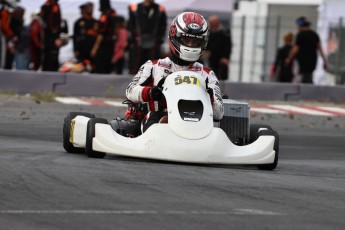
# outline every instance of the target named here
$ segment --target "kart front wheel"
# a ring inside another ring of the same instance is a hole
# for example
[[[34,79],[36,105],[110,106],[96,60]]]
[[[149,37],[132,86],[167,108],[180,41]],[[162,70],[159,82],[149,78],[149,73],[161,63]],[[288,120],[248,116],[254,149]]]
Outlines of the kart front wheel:
[[[84,148],[80,148],[74,147],[70,140],[73,130],[71,130],[71,121],[77,116],[84,116],[89,118],[93,118],[95,117],[94,114],[82,112],[71,112],[65,117],[64,121],[63,130],[63,146],[66,152],[71,153],[82,153],[85,151]]]
[[[108,122],[106,119],[100,118],[91,118],[88,122],[87,126],[86,141],[85,148],[85,152],[88,157],[95,158],[104,158],[106,154],[103,152],[94,151],[93,148],[93,139],[95,136],[95,125],[98,123],[104,124],[108,124]]]
[[[259,130],[267,130],[271,132],[273,132],[273,130],[271,126],[263,124],[251,124],[250,126],[250,130],[249,143],[252,143],[257,140],[260,135],[260,134]]]
[[[274,130],[268,125],[266,125],[252,124],[250,128],[250,143],[254,142],[259,136],[274,136],[275,138],[273,149],[275,151],[275,155],[273,163],[258,165],[258,169],[271,171],[275,169],[277,167],[279,155],[279,137],[278,133]]]

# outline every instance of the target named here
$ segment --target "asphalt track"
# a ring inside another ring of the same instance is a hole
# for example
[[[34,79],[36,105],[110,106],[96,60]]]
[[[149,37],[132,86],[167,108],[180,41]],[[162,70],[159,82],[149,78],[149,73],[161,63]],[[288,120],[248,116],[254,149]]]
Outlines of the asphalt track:
[[[111,119],[114,115],[123,112],[112,107],[73,105],[33,101],[25,98],[17,98],[2,96],[0,102],[0,229],[141,229],[261,229],[345,229],[345,122],[343,117],[335,118],[298,115],[266,115],[254,114],[251,122],[269,124],[280,133],[280,161],[277,169],[273,172],[261,171],[254,167],[236,166],[180,164],[114,156],[108,156],[104,159],[91,159],[81,154],[69,154],[64,152],[62,145],[62,126],[64,116],[70,111],[80,111],[93,112],[96,116]]]

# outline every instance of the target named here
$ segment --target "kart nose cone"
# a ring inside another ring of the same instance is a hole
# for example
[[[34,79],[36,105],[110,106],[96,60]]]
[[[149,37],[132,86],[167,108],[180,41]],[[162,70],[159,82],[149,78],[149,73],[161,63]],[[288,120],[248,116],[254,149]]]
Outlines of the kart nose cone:
[[[205,82],[199,74],[189,71],[179,71],[181,72],[176,72],[168,76],[164,84],[164,88],[163,92],[166,98],[168,111],[169,125],[174,133],[186,139],[200,139],[206,137],[211,131],[213,127],[213,111],[209,96],[206,91]]]

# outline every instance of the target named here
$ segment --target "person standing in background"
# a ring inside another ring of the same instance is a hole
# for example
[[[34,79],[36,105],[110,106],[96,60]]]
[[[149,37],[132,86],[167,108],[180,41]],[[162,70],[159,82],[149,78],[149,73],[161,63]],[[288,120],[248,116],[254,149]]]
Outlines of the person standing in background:
[[[91,55],[91,51],[95,43],[98,33],[99,24],[97,20],[93,18],[93,12],[94,6],[92,2],[87,2],[81,5],[80,4],[81,17],[74,23],[73,34],[73,46],[74,54],[78,62],[92,62]]]
[[[208,57],[208,60],[210,67],[215,73],[219,80],[228,80],[228,67],[230,63],[230,58],[232,50],[232,42],[230,34],[230,31],[225,29],[222,24],[218,16],[214,15],[209,17],[210,35],[209,41],[205,56]]]
[[[94,73],[102,73],[106,74],[111,73],[112,67],[111,62],[114,48],[115,36],[116,18],[116,14],[115,10],[111,8],[110,0],[100,0],[100,8],[101,14],[99,22],[99,32],[96,39],[95,43],[91,51],[91,58],[94,58],[95,68]]]
[[[29,26],[25,25],[22,28],[20,37],[19,38],[16,49],[15,56],[15,68],[18,70],[29,70],[30,62],[30,54],[29,50],[30,44],[30,30]]]
[[[10,18],[9,22],[9,26],[14,35],[14,40],[13,38],[7,39],[7,45],[5,63],[4,69],[12,69],[13,64],[18,42],[20,38],[24,22],[24,15],[25,11],[24,8],[20,7],[15,7],[15,8]]]
[[[148,60],[153,60],[161,58],[161,54],[160,51],[166,34],[167,22],[167,18],[165,8],[161,5],[154,3],[154,0],[145,0],[138,4],[133,4],[129,6],[129,14],[128,29],[130,33],[130,63],[129,70],[130,74],[134,74],[138,72],[139,67],[143,64]]]
[[[113,56],[112,59],[113,69],[116,74],[122,74],[125,62],[125,53],[128,42],[128,32],[126,28],[125,27],[125,21],[124,17],[118,15],[117,20],[117,24],[115,33],[116,35],[116,39]]]
[[[8,46],[7,46],[9,41],[13,44],[17,42],[18,38],[19,37],[16,37],[10,26],[10,10],[13,10],[15,7],[15,5],[10,4],[5,0],[0,0],[0,40],[1,38],[0,47],[1,51],[0,60],[0,68],[4,68],[5,66],[6,57],[7,51]]]
[[[280,82],[292,82],[294,76],[293,71],[293,61],[288,64],[285,63],[285,60],[288,56],[292,48],[293,34],[290,32],[284,35],[284,45],[277,50],[275,61],[272,66],[271,73],[271,79]]]
[[[286,65],[289,65],[296,56],[299,66],[299,72],[302,77],[302,83],[306,83],[313,84],[313,73],[316,67],[317,61],[317,53],[319,52],[323,60],[324,69],[327,69],[327,63],[320,43],[320,39],[318,35],[315,31],[311,30],[310,27],[311,23],[304,17],[299,17],[296,21],[298,32],[296,39],[295,45],[294,45],[285,61]]]
[[[41,14],[43,21],[45,25],[44,30],[45,37],[44,42],[43,61],[42,68],[43,71],[57,71],[59,67],[59,50],[63,43],[64,42],[60,39],[61,27],[61,14],[60,7],[57,0],[47,0],[45,4],[41,8]]]
[[[30,57],[32,66],[32,70],[38,71],[37,70],[41,67],[42,61],[42,54],[44,47],[44,29],[45,25],[41,17],[41,10],[39,13],[32,16],[32,20],[30,26]]]

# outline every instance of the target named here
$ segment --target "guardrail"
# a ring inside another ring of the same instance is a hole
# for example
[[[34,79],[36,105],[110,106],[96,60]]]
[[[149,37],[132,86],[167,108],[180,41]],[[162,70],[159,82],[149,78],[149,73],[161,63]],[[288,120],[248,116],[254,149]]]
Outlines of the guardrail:
[[[133,76],[128,74],[122,75],[107,74],[107,75],[96,74],[76,73],[43,72],[23,71],[14,71],[0,70],[0,91],[13,91],[19,94],[25,94],[35,92],[43,92],[48,91],[67,96],[83,96],[110,97],[125,98],[125,90]],[[285,101],[304,100],[343,103],[345,101],[345,86],[318,86],[306,84],[284,83],[243,83],[221,82],[221,90],[232,99],[241,100],[276,100]]]

